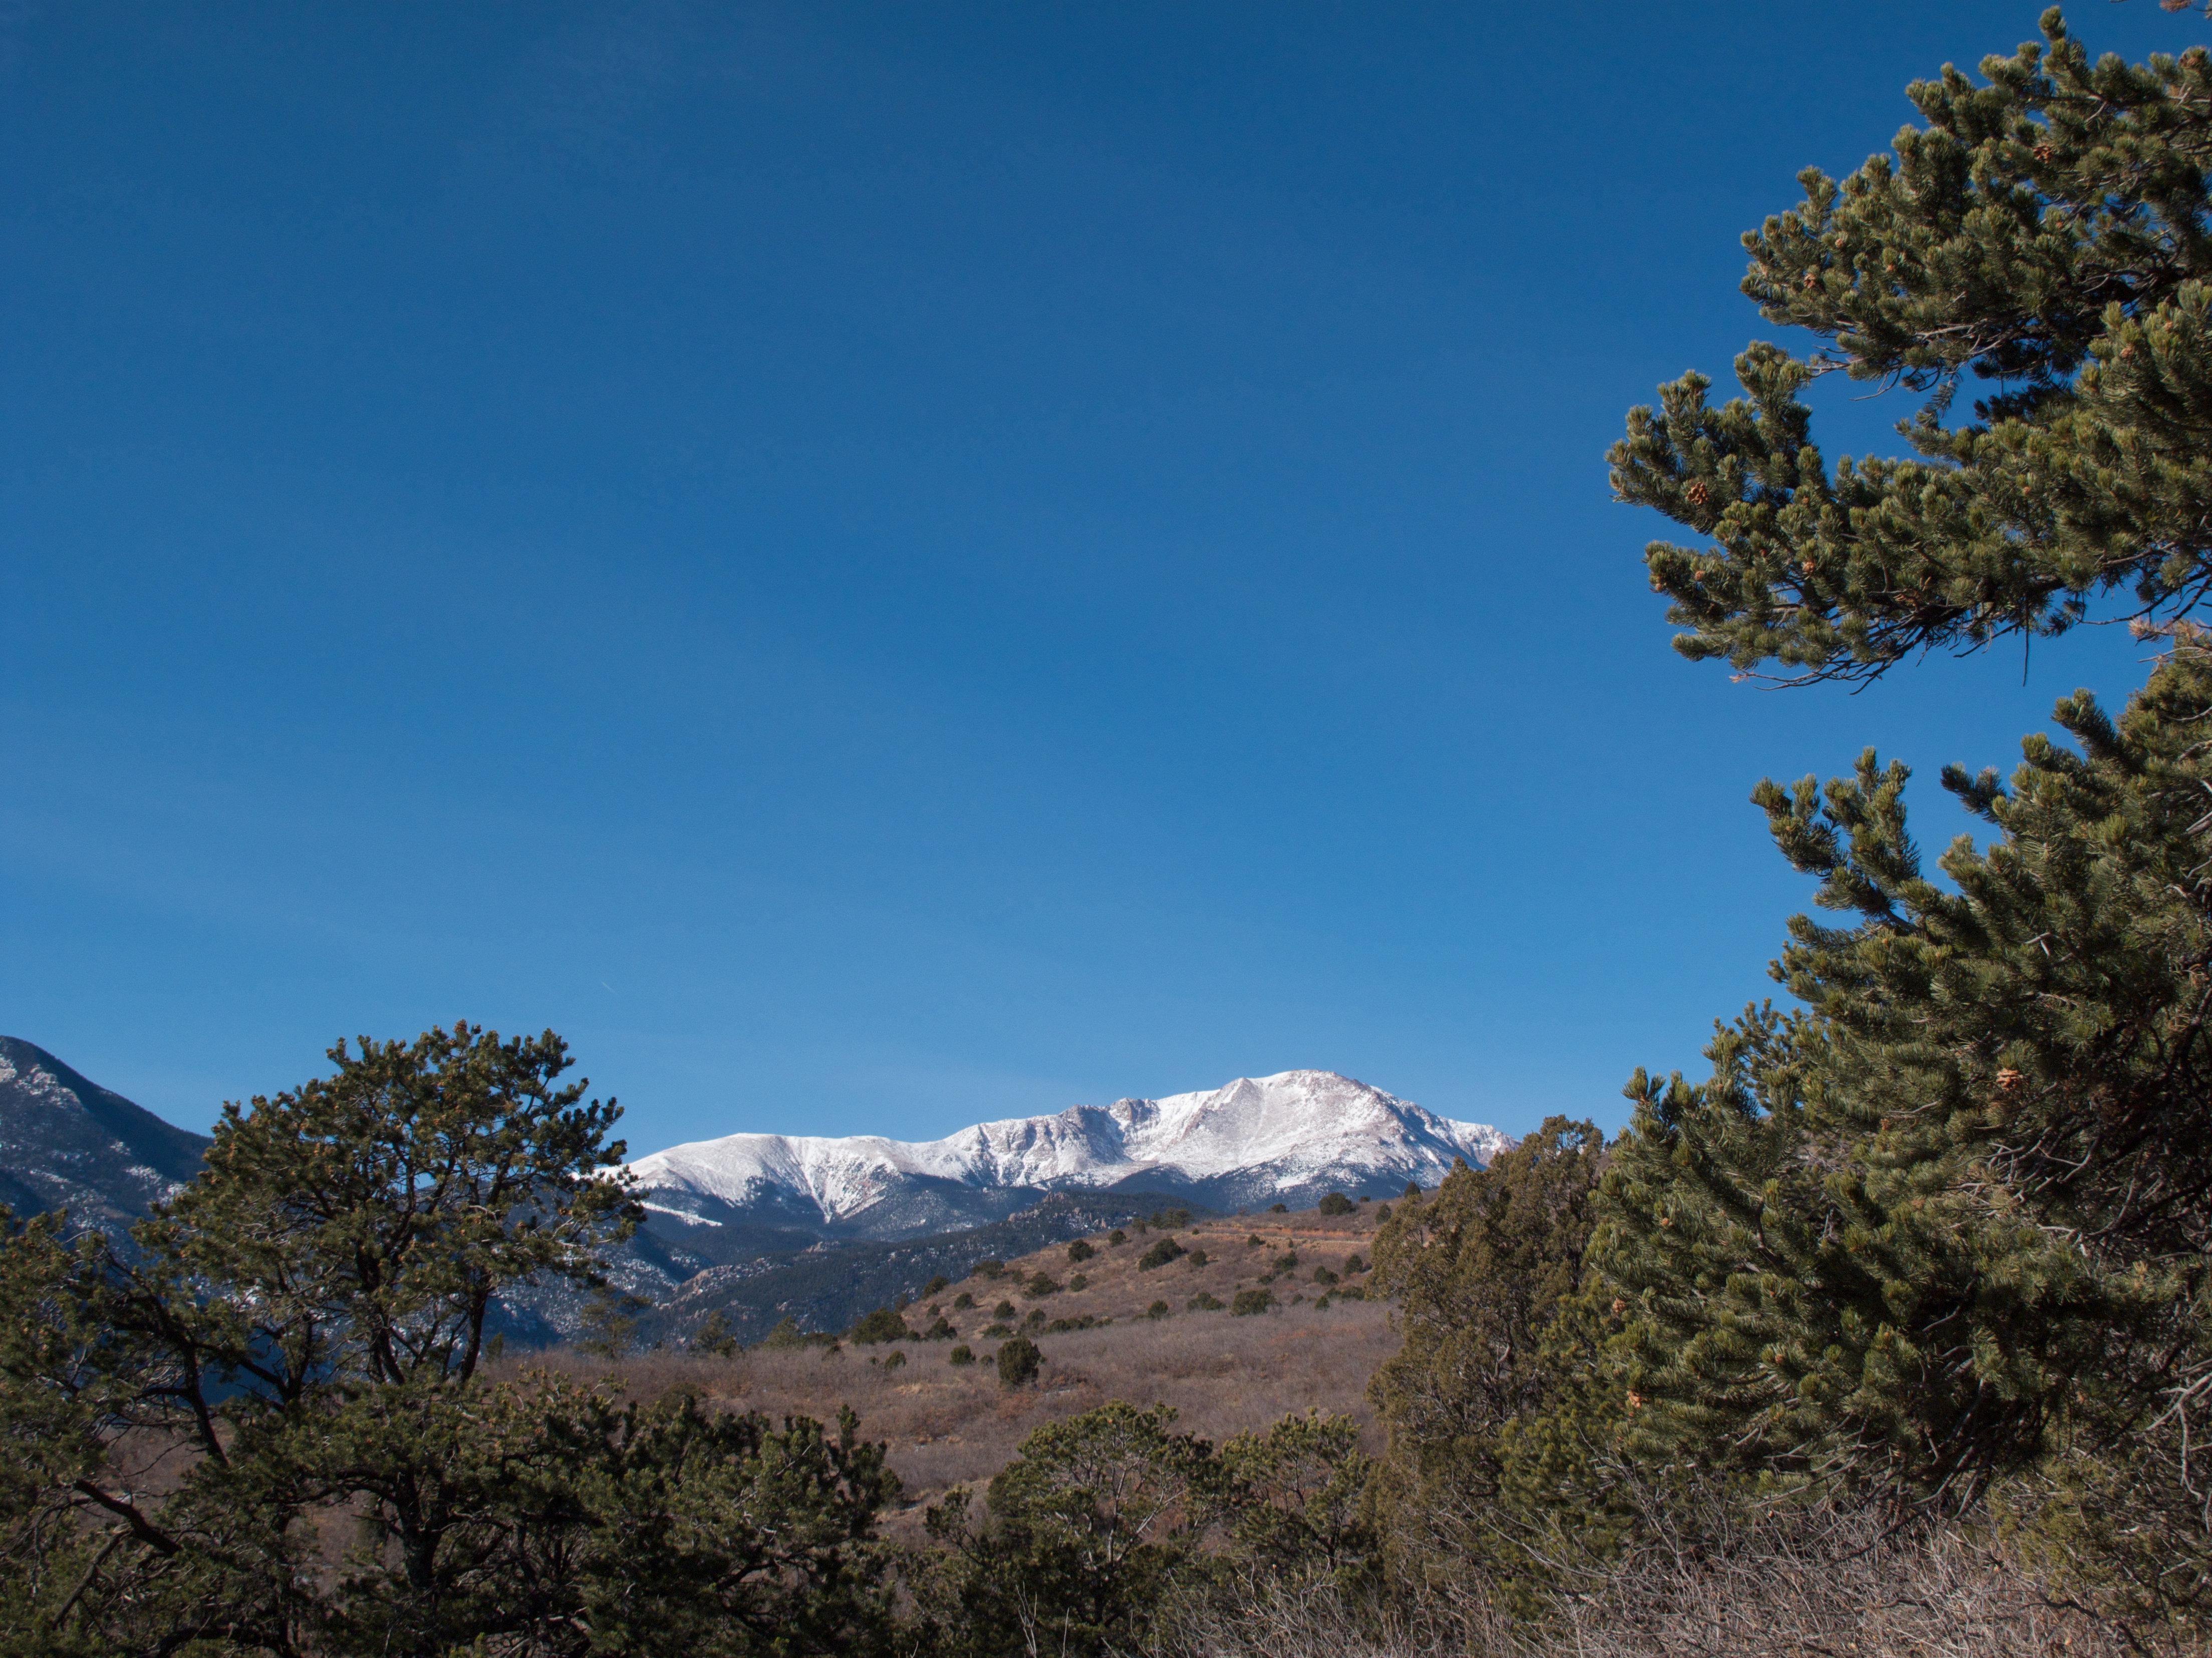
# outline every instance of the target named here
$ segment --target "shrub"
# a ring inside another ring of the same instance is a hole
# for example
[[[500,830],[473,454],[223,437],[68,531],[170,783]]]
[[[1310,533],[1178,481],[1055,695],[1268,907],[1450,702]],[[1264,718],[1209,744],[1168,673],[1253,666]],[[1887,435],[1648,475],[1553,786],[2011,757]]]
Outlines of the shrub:
[[[1311,1276],[1312,1282],[1325,1286],[1335,1285],[1340,1282],[1340,1275],[1322,1265],[1316,1265]]]
[[[983,1337],[994,1339],[1005,1338],[1014,1334],[1014,1326],[1001,1321],[987,1325],[981,1333]]]
[[[1006,1270],[1004,1263],[997,1259],[986,1259],[976,1263],[973,1270],[973,1276],[993,1280],[999,1278]]]
[[[1201,1249],[1190,1252],[1188,1258],[1189,1265],[1194,1268],[1202,1268],[1208,1265],[1209,1258],[1206,1252]]]
[[[1203,1291],[1191,1298],[1187,1303],[1187,1310],[1221,1310],[1224,1304],[1210,1293]]]
[[[949,1351],[947,1357],[949,1363],[955,1366],[966,1366],[975,1363],[975,1356],[970,1346],[965,1344],[954,1345]]]
[[[1269,1213],[1284,1214],[1288,1212],[1287,1204],[1279,1202],[1270,1206]]]
[[[806,1345],[807,1339],[794,1319],[787,1315],[772,1327],[758,1345],[770,1351],[782,1351],[798,1348]]]
[[[857,1345],[871,1345],[908,1339],[912,1333],[899,1313],[888,1307],[879,1307],[859,1319],[848,1333],[848,1339]]]
[[[1171,1311],[1169,1303],[1164,1300],[1155,1300],[1147,1309],[1147,1317],[1156,1320],[1169,1316]]]
[[[729,1357],[737,1353],[738,1344],[722,1310],[717,1309],[710,1311],[695,1331],[689,1344],[692,1351],[720,1357]]]
[[[1109,1234],[1108,1242],[1110,1246],[1118,1247],[1126,1242],[1127,1236],[1126,1232],[1117,1228]]]
[[[1273,1263],[1273,1269],[1278,1272],[1287,1272],[1294,1270],[1300,1265],[1300,1259],[1294,1248],[1284,1254],[1276,1258]]]
[[[1402,1195],[1406,1199],[1418,1199],[1421,1194],[1421,1189],[1417,1182],[1409,1181],[1405,1187]]]
[[[1032,1307],[1023,1321],[1023,1328],[1032,1330],[1040,1327],[1045,1323],[1047,1315],[1042,1309]]]
[[[1344,1272],[1348,1275],[1360,1274],[1367,1270],[1366,1263],[1360,1254],[1355,1253],[1346,1257],[1343,1268]]]
[[[1048,1333],[1058,1333],[1091,1328],[1098,1326],[1100,1321],[1094,1314],[1080,1314],[1054,1319],[1044,1327]]]
[[[991,1309],[994,1318],[1002,1320],[1012,1318],[1017,1315],[1018,1309],[1011,1300],[1002,1299]]]
[[[950,1280],[942,1274],[933,1276],[921,1292],[925,1298],[935,1296],[950,1287]]]
[[[1367,1291],[1359,1285],[1345,1285],[1334,1291],[1335,1298],[1340,1300],[1363,1301],[1367,1298]]]
[[[1171,1236],[1163,1236],[1150,1246],[1138,1261],[1139,1270],[1150,1270],[1166,1265],[1182,1255],[1185,1252],[1182,1246]]]
[[[1390,1219],[1392,1212],[1390,1205],[1386,1202],[1377,1206],[1376,1218],[1378,1223],[1386,1222]]]
[[[1073,1292],[1080,1292],[1087,1289],[1089,1281],[1086,1275],[1079,1272],[1072,1276],[1067,1284],[1067,1288]]]
[[[958,1333],[956,1328],[948,1320],[940,1315],[923,1332],[923,1339],[931,1340],[951,1339]]]
[[[1033,1274],[1024,1287],[1024,1293],[1032,1297],[1042,1297],[1058,1293],[1062,1286],[1040,1270]]]
[[[1190,1212],[1182,1207],[1163,1208],[1149,1218],[1151,1225],[1164,1230],[1188,1226],[1191,1219]]]
[[[1097,1253],[1094,1247],[1085,1239],[1079,1238],[1070,1242],[1066,1248],[1066,1256],[1071,1263],[1079,1264],[1091,1259]]]
[[[954,1300],[952,1304],[955,1310],[966,1310],[974,1308],[976,1303],[972,1293],[963,1291]]]
[[[1001,1387],[1012,1389],[1028,1386],[1036,1380],[1042,1361],[1042,1352],[1032,1341],[1023,1336],[1016,1336],[1003,1344],[998,1351],[995,1362]]]
[[[1249,1248],[1264,1247],[1264,1241],[1255,1233],[1248,1237],[1246,1247]]]
[[[1340,1216],[1354,1212],[1355,1206],[1345,1193],[1332,1192],[1322,1197],[1317,1206],[1317,1212],[1323,1216]]]
[[[883,1359],[883,1368],[886,1370],[895,1370],[904,1366],[908,1363],[906,1352],[901,1351],[895,1351]]]
[[[1237,1291],[1231,1308],[1232,1315],[1249,1315],[1265,1313],[1276,1304],[1271,1291],[1263,1288]]]

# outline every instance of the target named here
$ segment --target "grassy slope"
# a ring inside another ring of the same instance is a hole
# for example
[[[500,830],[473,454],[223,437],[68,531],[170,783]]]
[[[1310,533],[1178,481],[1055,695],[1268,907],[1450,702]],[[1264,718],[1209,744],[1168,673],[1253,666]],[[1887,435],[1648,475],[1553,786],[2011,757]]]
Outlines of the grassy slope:
[[[1315,1266],[1341,1272],[1348,1254],[1370,1254],[1376,1205],[1331,1218],[1310,1212],[1203,1221],[1174,1232],[1178,1242],[1210,1257],[1202,1268],[1184,1259],[1145,1272],[1136,1261],[1160,1234],[1135,1232],[1116,1248],[1093,1236],[1097,1256],[1075,1266],[1060,1243],[1010,1261],[1001,1279],[969,1278],[933,1297],[981,1361],[963,1368],[947,1363],[953,1339],[780,1351],[755,1349],[727,1359],[659,1351],[611,1362],[565,1351],[512,1363],[554,1366],[580,1376],[617,1376],[629,1390],[649,1395],[684,1386],[739,1407],[832,1419],[842,1404],[857,1411],[866,1436],[885,1438],[910,1502],[927,1502],[951,1484],[988,1479],[1033,1428],[1115,1399],[1176,1406],[1183,1428],[1215,1440],[1314,1407],[1372,1421],[1363,1395],[1367,1378],[1398,1343],[1381,1303],[1338,1300],[1317,1309]],[[1000,1299],[1012,1301],[1019,1321],[1037,1307],[1051,1320],[1086,1315],[1112,1322],[1088,1329],[1034,1335],[1047,1360],[1038,1388],[1003,1391],[988,1361],[999,1341],[980,1334]],[[1201,1291],[1228,1303],[1238,1288],[1257,1288],[1277,1259],[1295,1248],[1301,1262],[1267,1285],[1284,1304],[1261,1316],[1185,1309]],[[1041,1269],[1064,1285],[1079,1272],[1087,1286],[1033,1297],[1017,1284]],[[1146,1316],[1152,1302],[1166,1299],[1175,1311],[1164,1319]],[[974,1309],[953,1309],[961,1291],[975,1296]],[[908,1312],[916,1327],[929,1322],[927,1307]],[[906,1364],[886,1370],[882,1360],[902,1352]]]

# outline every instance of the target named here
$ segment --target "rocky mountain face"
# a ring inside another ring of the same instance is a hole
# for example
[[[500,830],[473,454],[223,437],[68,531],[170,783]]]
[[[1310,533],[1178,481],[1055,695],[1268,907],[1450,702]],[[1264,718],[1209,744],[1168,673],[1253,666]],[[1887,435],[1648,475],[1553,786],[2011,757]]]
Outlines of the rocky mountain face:
[[[977,1124],[940,1140],[914,1144],[870,1136],[836,1139],[744,1133],[668,1148],[628,1165],[647,1193],[650,1230],[670,1248],[717,1260],[731,1259],[724,1232],[753,1249],[763,1233],[787,1238],[895,1240],[1002,1220],[1051,1192],[1141,1192],[1165,1194],[1207,1210],[1227,1211],[1285,1202],[1301,1207],[1332,1190],[1393,1194],[1409,1181],[1433,1187],[1458,1159],[1480,1165],[1510,1143],[1498,1129],[1444,1119],[1367,1084],[1329,1072],[1291,1071],[1202,1092],[1073,1108],[1057,1114]]]
[[[0,1037],[0,1201],[18,1216],[56,1209],[66,1210],[76,1224],[117,1232],[198,1173],[209,1139],[173,1126],[114,1092],[93,1083],[40,1048],[17,1038]]]

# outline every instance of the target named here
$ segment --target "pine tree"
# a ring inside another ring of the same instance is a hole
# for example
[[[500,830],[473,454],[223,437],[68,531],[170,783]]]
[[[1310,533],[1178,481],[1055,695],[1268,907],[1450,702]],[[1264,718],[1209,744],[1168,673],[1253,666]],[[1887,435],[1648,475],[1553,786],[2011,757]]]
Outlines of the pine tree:
[[[559,1037],[511,1040],[461,1025],[418,1040],[334,1049],[335,1074],[223,1113],[203,1175],[138,1226],[127,1256],[95,1236],[66,1247],[52,1222],[0,1226],[0,1553],[12,1568],[0,1590],[0,1652],[415,1654],[672,1649],[708,1655],[874,1652],[890,1615],[874,1519],[896,1493],[880,1450],[816,1424],[703,1410],[679,1397],[640,1411],[549,1377],[487,1380],[485,1324],[501,1292],[544,1276],[598,1286],[606,1246],[635,1224],[611,1102],[586,1101]]]
[[[1981,85],[1954,68],[1909,90],[1925,122],[1840,182],[1808,169],[1802,203],[1743,238],[1753,260],[1741,286],[1771,323],[1808,330],[1829,343],[1807,358],[1756,343],[1735,364],[1745,398],[1714,409],[1697,373],[1662,387],[1659,410],[1637,409],[1610,459],[1619,497],[1657,508],[1710,545],[1650,544],[1646,565],[1692,659],[1723,656],[1746,671],[1771,662],[1802,678],[1865,678],[1926,647],[1973,649],[2008,635],[2061,633],[2111,594],[2145,617],[2187,610],[2212,586],[2212,59],[2201,46],[2136,66],[2112,56],[2093,62],[2053,9],[2042,20],[2046,43],[1984,61]],[[1915,390],[1926,400],[1899,428],[1914,455],[1829,465],[1813,442],[1805,386],[1838,368],[1852,379]],[[1946,422],[1967,380],[1987,388],[1966,420]]]
[[[1651,1461],[1827,1489],[1856,1488],[1909,1509],[1957,1513],[2007,1480],[2012,1504],[2110,1545],[2103,1564],[2130,1580],[2145,1606],[2212,1606],[2212,1539],[2187,1452],[2212,1424],[2212,1332],[2204,1317],[2212,1257],[2212,1031],[2211,653],[2189,628],[2116,723],[2085,693],[2062,701],[2056,717],[2081,751],[2033,738],[2010,782],[1948,770],[1944,781],[1998,831],[1987,851],[1961,836],[1940,860],[1955,890],[1925,878],[1904,817],[1905,768],[1863,757],[1853,779],[1757,793],[1784,854],[1821,881],[1819,902],[1856,919],[1843,927],[1798,918],[1775,972],[1804,1011],[1753,1010],[1716,1035],[1708,1083],[1634,1081],[1637,1114],[1605,1182],[1607,1226],[1592,1256],[1634,1312],[1626,1382],[1638,1403],[1630,1439]]]

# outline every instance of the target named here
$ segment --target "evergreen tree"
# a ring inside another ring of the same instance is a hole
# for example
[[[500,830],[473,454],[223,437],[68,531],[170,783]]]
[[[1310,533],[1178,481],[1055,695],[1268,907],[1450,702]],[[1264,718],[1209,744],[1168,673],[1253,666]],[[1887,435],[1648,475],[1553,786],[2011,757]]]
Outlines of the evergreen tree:
[[[2089,1458],[2108,1515],[2122,1486],[2165,1557],[2143,1590],[2171,1603],[2198,1603],[2211,1586],[2212,1536],[2190,1490],[2185,1445],[2205,1430],[2212,1357],[2202,1315],[2212,1235],[2212,1145],[2203,1130],[2212,1086],[2212,936],[2205,805],[2212,783],[2212,656],[2188,629],[2117,723],[2083,693],[2061,701],[2057,717],[2081,752],[2035,738],[2009,785],[1951,770],[1944,780],[1999,832],[1986,852],[1962,836],[1940,860],[1955,891],[1925,878],[1905,822],[1903,768],[1864,757],[1852,780],[1758,791],[1780,846],[1798,868],[1820,877],[1820,904],[1857,918],[1844,927],[1797,919],[1776,972],[1805,1011],[1753,1010],[1716,1035],[1707,1084],[1633,1082],[1638,1115],[1605,1186],[1610,1229],[1595,1257],[1638,1313],[1628,1384],[1642,1403],[1632,1435],[1647,1455],[1782,1481],[1863,1487],[1898,1503],[1957,1511],[2006,1477],[2048,1478],[2069,1458]]]
[[[547,1276],[597,1286],[603,1247],[635,1224],[611,1102],[586,1102],[557,1036],[511,1041],[459,1025],[417,1041],[334,1049],[335,1075],[223,1114],[201,1176],[137,1227],[127,1258],[94,1236],[65,1247],[53,1222],[7,1228],[0,1252],[0,1548],[17,1569],[0,1593],[9,1641],[26,1652],[428,1655],[471,1648],[547,1655],[612,1650],[777,1655],[872,1649],[888,1616],[871,1528],[896,1488],[877,1448],[811,1424],[706,1412],[679,1399],[641,1412],[544,1377],[494,1385],[480,1374],[488,1317],[502,1291]]]
[[[918,1588],[931,1643],[961,1658],[1011,1658],[1047,1649],[1076,1658],[1137,1649],[1193,1568],[1197,1540],[1218,1503],[1223,1473],[1211,1444],[1173,1430],[1174,1412],[1164,1406],[1144,1409],[1117,1401],[1030,1433],[1014,1460],[990,1482],[983,1514],[975,1516],[966,1491],[957,1490],[927,1515],[927,1531],[940,1550]]]
[[[1589,1461],[1606,1439],[1604,1391],[1593,1373],[1601,1333],[1580,1296],[1606,1150],[1595,1126],[1554,1116],[1481,1169],[1458,1165],[1432,1194],[1404,1202],[1376,1235],[1374,1268],[1378,1288],[1395,1297],[1404,1342],[1379,1369],[1370,1387],[1389,1438],[1373,1486],[1373,1503],[1395,1572],[1403,1581],[1436,1588],[1473,1571],[1496,1585],[1525,1578],[1565,1550],[1588,1548],[1584,1533],[1609,1534],[1613,1524]]]
[[[2212,162],[2212,61],[2202,47],[2138,65],[2090,58],[2053,9],[2042,21],[2045,41],[1983,63],[1983,84],[1952,68],[1909,91],[1925,121],[1839,183],[1814,169],[1801,174],[1805,200],[1743,239],[1753,258],[1742,287],[1770,322],[1808,330],[1829,343],[1808,358],[1756,343],[1735,364],[1745,398],[1714,409],[1697,373],[1662,387],[1659,410],[1637,409],[1610,459],[1620,497],[1661,510],[1709,545],[1651,544],[1646,557],[1653,588],[1669,596],[1684,653],[1753,669],[1770,661],[1802,677],[1866,677],[1926,647],[1972,649],[2008,635],[2063,632],[2110,594],[2145,616],[2186,610],[2212,584],[2212,222],[2206,173]],[[1925,393],[1919,412],[1899,426],[1913,457],[1826,464],[1800,394],[1814,377],[1839,368],[1850,378]],[[1987,388],[1966,420],[1949,421],[1958,392],[1969,379]]]

